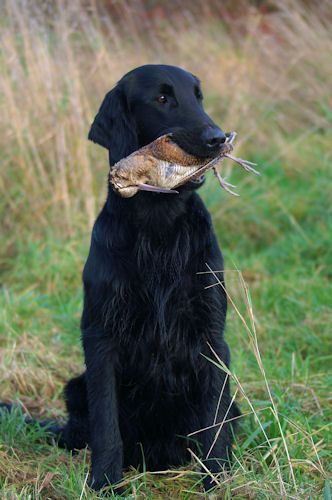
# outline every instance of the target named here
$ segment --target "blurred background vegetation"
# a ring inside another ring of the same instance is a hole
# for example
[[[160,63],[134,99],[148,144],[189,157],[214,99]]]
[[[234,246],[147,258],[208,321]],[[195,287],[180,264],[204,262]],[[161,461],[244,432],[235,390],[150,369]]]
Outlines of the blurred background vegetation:
[[[233,356],[233,382],[244,417],[235,447],[235,461],[232,475],[220,483],[219,498],[332,498],[329,483],[331,355],[332,285],[331,149],[332,137],[332,5],[330,1],[288,0],[281,2],[268,1],[86,0],[2,0],[0,23],[1,50],[0,55],[0,159],[1,163],[0,196],[1,227],[0,398],[17,399],[26,411],[38,416],[65,416],[61,395],[64,380],[83,369],[78,327],[82,300],[80,276],[88,250],[91,226],[105,199],[108,162],[106,151],[87,141],[88,128],[105,93],[131,68],[147,63],[176,64],[196,74],[202,80],[207,112],[227,131],[237,130],[236,154],[259,163],[260,179],[242,172],[240,168],[224,164],[224,172],[237,184],[241,198],[233,198],[221,190],[211,175],[200,193],[211,212],[225,258],[227,286],[233,306],[228,317],[227,336]],[[44,443],[40,429],[26,430],[20,410],[0,421],[0,493],[9,498],[98,498],[85,485],[89,457],[87,450],[73,457]],[[133,470],[126,475],[128,489],[135,498],[190,498],[203,496],[195,465],[159,476]]]

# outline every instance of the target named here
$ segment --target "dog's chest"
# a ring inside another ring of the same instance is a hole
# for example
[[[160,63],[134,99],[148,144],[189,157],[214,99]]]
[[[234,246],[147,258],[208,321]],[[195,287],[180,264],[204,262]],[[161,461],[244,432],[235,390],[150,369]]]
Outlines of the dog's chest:
[[[131,317],[126,317],[127,325],[126,331],[122,331],[119,344],[121,377],[123,383],[129,390],[134,392],[142,390],[157,391],[171,395],[186,392],[190,392],[197,381],[197,376],[201,369],[204,359],[202,352],[206,351],[206,341],[204,329],[202,322],[203,318],[199,318],[198,304],[188,294],[188,290],[173,290],[174,296],[166,294],[163,298],[160,289],[158,297],[151,297],[151,301],[142,297],[135,314]]]
[[[185,215],[166,227],[160,226],[156,227],[157,221],[153,220],[153,229],[149,226],[130,233],[135,236],[125,252],[116,253],[122,260],[122,266],[115,263],[112,295],[113,299],[109,309],[108,319],[113,322],[112,330],[117,332],[122,343],[127,343],[137,339],[148,339],[148,342],[157,343],[165,342],[165,348],[173,343],[173,339],[178,342],[178,332],[193,331],[197,329],[202,318],[200,312],[202,304],[208,297],[209,293],[204,290],[204,278],[199,272],[205,269],[206,250],[209,244],[210,225],[197,216],[193,222],[192,216]]]
[[[186,386],[190,390],[204,360],[202,352],[206,350],[206,321],[204,307],[207,293],[204,289],[196,273],[182,272],[181,276],[171,278],[169,274],[165,275],[149,275],[140,288],[128,288],[124,298],[121,316],[115,329],[119,343],[121,369],[126,384],[131,385],[137,390],[137,381],[140,388],[150,384],[157,389],[167,393],[175,394]]]
[[[140,387],[150,384],[164,392],[174,394],[185,387],[193,387],[204,358],[201,353],[206,351],[208,329],[207,325],[211,316],[210,305],[212,291],[204,289],[206,276],[198,273],[204,269],[211,238],[211,226],[204,210],[196,211],[188,209],[182,216],[165,222],[165,213],[149,214],[140,219],[142,226],[127,227],[126,235],[130,235],[131,244],[114,256],[114,273],[112,300],[109,304],[107,318],[110,333],[119,349],[119,365],[124,385],[137,391],[137,382]]]

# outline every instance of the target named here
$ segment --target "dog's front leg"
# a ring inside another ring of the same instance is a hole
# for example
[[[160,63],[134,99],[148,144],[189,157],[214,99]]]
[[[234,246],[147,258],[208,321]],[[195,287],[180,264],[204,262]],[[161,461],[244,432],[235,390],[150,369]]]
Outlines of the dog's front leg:
[[[121,480],[123,464],[123,449],[118,420],[117,387],[115,369],[115,358],[110,348],[110,340],[97,332],[90,332],[87,336],[83,332],[83,341],[85,354],[87,383],[90,439],[89,443],[92,454],[91,459],[92,463],[90,480],[89,484],[93,489],[98,490],[108,484],[114,484]]]

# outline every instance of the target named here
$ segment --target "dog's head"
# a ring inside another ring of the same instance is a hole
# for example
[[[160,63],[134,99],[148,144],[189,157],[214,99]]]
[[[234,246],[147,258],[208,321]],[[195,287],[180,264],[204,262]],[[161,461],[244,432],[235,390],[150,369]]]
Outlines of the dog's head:
[[[89,134],[89,139],[108,149],[110,166],[139,148],[151,142],[165,133],[172,133],[174,141],[187,152],[195,156],[204,158],[216,156],[220,151],[226,138],[225,134],[212,120],[205,112],[203,108],[203,97],[199,80],[192,74],[177,67],[164,65],[145,65],[129,72],[120,80],[114,89],[107,93],[93,122]]]

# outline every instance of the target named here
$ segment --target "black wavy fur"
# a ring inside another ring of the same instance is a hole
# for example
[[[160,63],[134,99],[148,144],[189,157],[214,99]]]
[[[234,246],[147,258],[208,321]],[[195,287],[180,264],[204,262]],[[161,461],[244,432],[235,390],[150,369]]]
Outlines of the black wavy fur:
[[[96,489],[121,480],[123,469],[131,465],[156,471],[183,464],[190,460],[189,447],[200,456],[210,471],[216,473],[229,463],[232,441],[232,426],[224,423],[216,441],[217,426],[194,435],[196,442],[185,437],[190,433],[223,421],[239,416],[239,411],[235,403],[231,404],[230,388],[224,372],[206,358],[214,358],[210,346],[228,367],[230,362],[229,350],[223,336],[227,305],[226,294],[221,286],[208,287],[216,282],[211,274],[197,274],[207,270],[206,263],[214,270],[222,271],[223,261],[208,212],[195,190],[197,183],[180,188],[180,195],[141,193],[129,199],[123,199],[109,189],[107,200],[93,227],[90,251],[83,273],[84,291],[84,307],[81,324],[86,370],[83,374],[69,381],[64,391],[69,419],[60,431],[55,428],[60,445],[72,450],[90,445],[92,453],[90,485]],[[188,151],[201,156],[213,156],[218,153],[220,144],[207,139],[223,133],[205,113],[202,106],[200,84],[196,77],[176,67],[157,65],[148,65],[129,72],[106,96],[90,130],[88,138],[108,149],[111,165],[133,151],[166,132],[172,131],[178,143]],[[206,490],[215,485],[208,475],[204,483]],[[166,96],[166,103],[157,98],[161,94]]]

